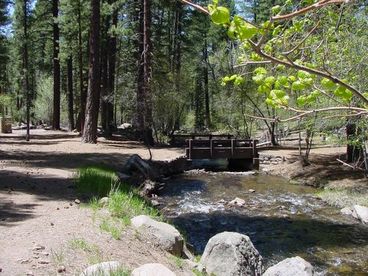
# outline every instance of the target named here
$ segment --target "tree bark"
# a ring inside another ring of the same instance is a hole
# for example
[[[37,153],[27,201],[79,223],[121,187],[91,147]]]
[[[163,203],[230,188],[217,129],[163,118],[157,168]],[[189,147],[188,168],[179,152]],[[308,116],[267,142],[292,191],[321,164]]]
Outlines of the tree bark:
[[[77,130],[82,133],[84,126],[85,115],[86,99],[87,98],[86,91],[84,87],[83,66],[83,47],[82,36],[81,9],[82,9],[80,0],[77,1],[79,1],[78,10],[78,61],[79,71],[80,93],[80,106],[79,113],[77,121]]]
[[[53,77],[54,81],[53,88],[54,93],[53,94],[53,122],[52,127],[56,130],[60,129],[60,71],[59,48],[59,34],[60,36],[59,26],[57,21],[59,9],[59,0],[53,0],[53,5],[52,9],[53,17]]]
[[[74,124],[74,102],[73,83],[73,63],[72,56],[70,56],[67,63],[67,77],[68,97],[68,113],[69,129],[70,131],[74,130],[75,125]]]
[[[23,5],[23,32],[24,37],[23,52],[23,65],[24,79],[23,83],[24,87],[24,92],[26,95],[26,121],[27,125],[26,136],[26,141],[30,141],[30,114],[31,100],[29,88],[29,81],[28,62],[29,64],[28,55],[28,19],[27,21],[28,13],[28,0],[24,0]]]
[[[209,87],[208,68],[208,51],[207,46],[208,48],[207,41],[205,38],[205,42],[203,50],[203,76],[204,84],[205,104],[205,113],[206,127],[209,129],[211,126],[210,107],[209,96]]]
[[[89,66],[88,89],[86,107],[86,112],[85,121],[82,138],[82,141],[86,143],[97,143],[97,128],[98,114],[100,91],[100,51],[99,47],[100,41],[100,0],[91,0],[91,19],[90,24],[91,28],[89,44]]]
[[[109,51],[108,52],[108,75],[107,88],[108,100],[106,108],[107,118],[107,136],[111,138],[114,125],[114,102],[115,94],[114,96],[115,89],[115,85],[116,63],[117,43],[117,39],[114,33],[109,38],[108,42],[109,46],[108,47]],[[112,16],[112,25],[116,28],[118,21],[118,13],[115,9]]]
[[[154,143],[152,128],[153,119],[152,116],[152,106],[151,83],[151,57],[152,53],[151,32],[151,4],[150,0],[141,0],[139,32],[140,37],[139,40],[139,59],[138,78],[137,101],[137,120],[139,135],[146,145],[153,145]]]
[[[108,131],[107,129],[108,127],[107,120],[107,111],[108,93],[107,89],[108,75],[108,53],[109,51],[107,39],[108,35],[109,23],[109,18],[106,18],[103,26],[101,32],[102,47],[103,51],[101,53],[101,104],[100,111],[101,117],[100,115],[100,120],[105,137],[109,135],[106,135]]]

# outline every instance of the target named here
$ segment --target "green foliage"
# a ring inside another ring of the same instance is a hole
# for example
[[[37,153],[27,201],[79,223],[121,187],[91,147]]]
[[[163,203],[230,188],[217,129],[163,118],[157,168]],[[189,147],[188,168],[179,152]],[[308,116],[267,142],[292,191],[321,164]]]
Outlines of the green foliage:
[[[82,193],[86,193],[100,197],[107,196],[112,191],[121,188],[125,188],[121,184],[119,178],[116,173],[112,170],[105,167],[97,166],[89,166],[87,167],[83,167],[78,169],[75,181],[77,188],[78,192]]]
[[[51,76],[41,76],[37,84],[37,93],[38,97],[36,99],[34,103],[34,115],[36,120],[46,122],[50,124],[52,121],[53,111],[53,107],[51,103],[53,102],[53,80]]]
[[[253,25],[247,22],[242,18],[238,16],[234,16],[234,17],[228,29],[228,33],[229,37],[234,39],[237,38],[241,41],[243,41],[251,38],[258,33],[258,29]]]
[[[120,221],[104,218],[101,223],[100,225],[100,229],[111,234],[111,235],[114,239],[119,240],[121,236],[123,229],[123,225],[121,225]]]
[[[160,218],[160,213],[154,208],[147,203],[145,199],[138,195],[136,191],[127,185],[120,182],[119,178],[113,170],[103,167],[90,166],[81,168],[78,170],[76,180],[77,190],[82,193],[92,194],[98,196],[92,198],[91,204],[89,206],[96,210],[100,207],[98,203],[98,197],[109,196],[108,208],[112,216],[119,220],[104,218],[100,226],[101,230],[108,232],[116,239],[119,239],[124,226],[130,224],[130,219],[139,215],[147,215],[153,217]]]
[[[212,9],[210,5],[210,13],[212,21],[216,24],[225,24],[230,22],[230,13],[228,9],[224,7],[219,7],[213,8]]]
[[[108,208],[113,216],[120,218],[126,223],[130,223],[130,219],[136,216],[141,215],[146,215],[158,218],[160,215],[158,211],[154,208],[149,205],[143,198],[138,195],[133,191],[126,192],[120,191],[116,191],[109,194],[109,203]]]

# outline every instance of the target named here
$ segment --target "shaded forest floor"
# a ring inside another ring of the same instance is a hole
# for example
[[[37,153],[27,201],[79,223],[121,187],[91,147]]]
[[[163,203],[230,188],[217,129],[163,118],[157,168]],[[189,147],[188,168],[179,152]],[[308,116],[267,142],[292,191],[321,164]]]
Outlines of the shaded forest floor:
[[[142,240],[129,227],[123,232],[120,240],[113,239],[111,235],[101,230],[99,218],[90,208],[83,208],[83,204],[76,204],[77,195],[72,180],[75,169],[82,166],[104,164],[118,170],[132,154],[138,154],[144,158],[149,158],[149,152],[139,143],[128,141],[110,141],[100,138],[97,145],[82,144],[79,137],[71,133],[40,130],[32,130],[33,139],[29,142],[24,141],[24,131],[17,131],[12,134],[0,135],[0,263],[1,275],[24,275],[28,272],[33,272],[29,275],[54,275],[61,266],[65,266],[66,270],[65,275],[78,275],[88,264],[109,260],[117,260],[130,269],[149,262],[160,262],[169,267],[179,275],[186,275],[185,269],[166,253]],[[298,161],[297,150],[281,150],[263,151],[261,155],[283,156],[287,161],[260,167],[266,171],[273,174],[278,174],[310,184],[331,181],[329,185],[347,186],[362,182],[367,187],[366,179],[362,179],[362,173],[346,168],[335,160],[344,153],[345,148],[325,148],[312,150],[311,159],[312,165],[303,168]],[[184,154],[182,149],[152,148],[153,159],[160,160],[172,159]]]
[[[177,266],[172,258],[168,254],[137,238],[133,231],[128,227],[122,233],[121,240],[115,240],[107,233],[100,229],[99,214],[95,214],[90,208],[83,208],[83,198],[81,204],[76,204],[77,195],[73,185],[73,171],[78,167],[95,164],[104,164],[119,169],[130,155],[136,153],[145,158],[149,157],[148,151],[138,143],[100,140],[99,145],[86,145],[80,143],[80,138],[69,133],[38,130],[31,131],[35,138],[25,143],[22,131],[0,136],[0,263],[1,275],[55,275],[59,269],[65,266],[66,271],[63,275],[78,275],[88,264],[110,260],[118,260],[128,269],[133,269],[143,264],[151,262],[160,262],[169,267],[179,275],[183,275],[184,271]],[[179,150],[171,149],[153,149],[153,159],[170,159],[181,154]]]

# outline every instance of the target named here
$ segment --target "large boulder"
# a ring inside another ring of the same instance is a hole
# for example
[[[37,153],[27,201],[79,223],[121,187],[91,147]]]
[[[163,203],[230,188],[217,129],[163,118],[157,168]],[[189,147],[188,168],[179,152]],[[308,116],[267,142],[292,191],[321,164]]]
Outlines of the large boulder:
[[[135,276],[175,276],[176,274],[163,265],[159,263],[150,263],[141,266],[133,270],[132,274],[130,275]]]
[[[264,276],[296,276],[294,275],[303,276],[310,276],[314,275],[314,270],[312,265],[308,262],[301,258],[302,257],[296,256],[298,257],[288,258],[271,267],[267,269],[263,275]]]
[[[151,238],[154,243],[172,254],[180,257],[182,255],[184,243],[184,239],[176,228],[166,223],[156,221],[148,216],[141,215],[131,219],[132,226],[144,234]]]
[[[201,258],[200,262],[205,268],[207,273],[222,276],[254,276],[261,275],[263,269],[262,262],[262,258],[252,243],[248,236],[239,233],[231,232],[223,232],[212,237],[208,242]]]
[[[355,218],[360,220],[362,223],[367,224],[368,224],[368,208],[364,206],[358,205],[354,205],[352,214]]]
[[[83,271],[80,275],[81,276],[110,276],[110,273],[118,271],[121,267],[120,268],[120,263],[116,261],[112,261],[108,262],[104,262],[100,263],[90,266]]]

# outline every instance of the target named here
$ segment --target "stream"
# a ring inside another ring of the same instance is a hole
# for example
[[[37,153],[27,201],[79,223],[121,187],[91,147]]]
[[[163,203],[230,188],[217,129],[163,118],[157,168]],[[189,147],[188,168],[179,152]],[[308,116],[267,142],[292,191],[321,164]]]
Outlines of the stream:
[[[215,173],[200,171],[191,171],[169,179],[159,195],[163,214],[185,235],[187,242],[193,246],[196,254],[201,255],[209,238],[222,231],[234,231],[248,235],[264,259],[264,264],[266,268],[286,258],[298,255],[310,262],[315,268],[318,275],[368,275],[368,227],[361,224],[354,219],[341,214],[339,209],[329,206],[315,196],[318,190],[311,187],[290,184],[285,178],[251,173]],[[244,199],[246,203],[244,207],[230,206],[226,203],[232,200],[236,197]]]

